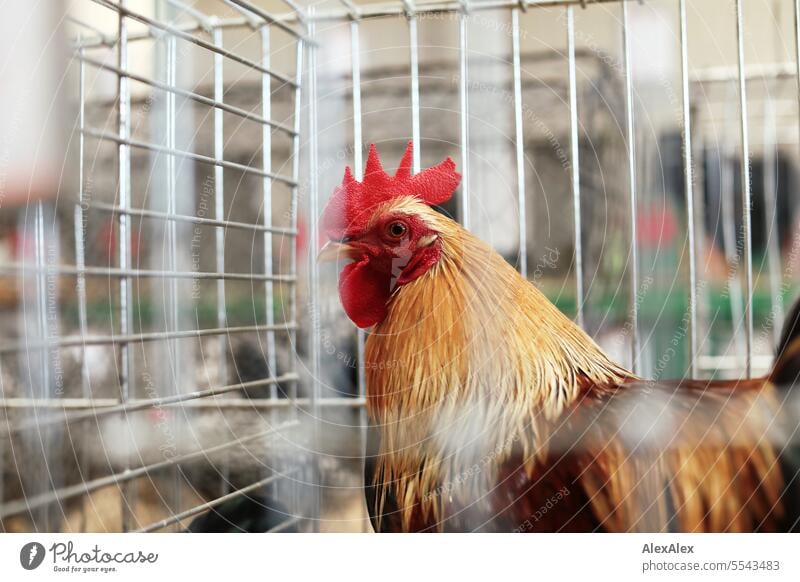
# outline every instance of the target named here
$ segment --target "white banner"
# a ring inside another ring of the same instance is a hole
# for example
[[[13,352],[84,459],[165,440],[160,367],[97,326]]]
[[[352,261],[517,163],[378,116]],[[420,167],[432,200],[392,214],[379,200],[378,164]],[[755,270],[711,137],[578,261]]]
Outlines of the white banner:
[[[645,534],[616,535],[606,534],[425,534],[419,535],[313,534],[0,534],[0,580],[69,580],[92,579],[119,580],[218,580],[222,582],[257,580],[387,581],[400,580],[406,582],[466,580],[610,580],[800,580],[800,536],[789,534],[739,534],[677,535]]]

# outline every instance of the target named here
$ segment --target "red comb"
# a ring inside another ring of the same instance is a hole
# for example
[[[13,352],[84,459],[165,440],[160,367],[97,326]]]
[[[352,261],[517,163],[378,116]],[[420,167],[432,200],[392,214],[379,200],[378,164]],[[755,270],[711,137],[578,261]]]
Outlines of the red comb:
[[[411,171],[414,144],[410,141],[394,176],[390,176],[384,171],[373,143],[370,148],[363,180],[361,183],[355,179],[349,167],[346,168],[342,184],[336,188],[322,214],[321,225],[322,231],[336,238],[362,230],[370,217],[372,209],[389,200],[403,196],[414,196],[429,205],[438,205],[448,200],[459,183],[462,175],[455,171],[454,161],[449,158],[437,165],[412,176]]]

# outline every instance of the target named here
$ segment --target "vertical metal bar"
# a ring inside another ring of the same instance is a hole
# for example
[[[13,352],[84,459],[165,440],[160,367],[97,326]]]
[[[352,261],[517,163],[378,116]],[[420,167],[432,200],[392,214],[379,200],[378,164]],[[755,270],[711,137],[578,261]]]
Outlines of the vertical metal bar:
[[[300,168],[300,133],[302,122],[302,87],[304,44],[299,38],[296,42],[296,68],[295,75],[296,83],[294,109],[294,135],[292,145],[292,176],[294,185],[291,190],[290,213],[290,226],[293,231],[297,231],[298,219],[299,184]],[[296,376],[298,368],[298,359],[297,334],[296,327],[294,326],[289,332],[289,345],[295,350],[295,357],[291,359],[291,372]],[[300,502],[301,492],[299,485],[292,480],[291,494],[291,510],[298,516],[301,512]],[[297,319],[297,286],[292,286],[289,292],[289,306],[290,320],[294,323]],[[297,397],[297,381],[292,380],[288,386],[290,399],[293,404],[291,408],[291,415],[296,421],[298,416]],[[298,249],[295,243],[290,253],[290,273],[294,279],[297,275]]]
[[[311,406],[314,446],[319,447],[319,402],[321,387],[320,369],[321,329],[319,302],[319,272],[315,257],[316,244],[319,238],[319,228],[318,219],[319,209],[318,141],[317,86],[317,54],[315,44],[310,42],[308,59],[309,143],[309,241],[309,304],[312,324],[310,354],[312,379]],[[315,530],[319,528],[320,502],[320,491],[321,487],[317,462],[313,463],[312,501],[312,526]],[[316,23],[313,18],[314,12],[313,6],[309,11],[308,35],[313,42],[316,37]]]
[[[86,235],[84,227],[85,222],[84,210],[87,205],[84,183],[85,179],[84,173],[85,139],[84,131],[85,127],[85,71],[86,65],[83,61],[84,51],[81,47],[78,52],[79,62],[79,81],[78,95],[79,107],[78,114],[79,118],[78,153],[78,203],[75,208],[75,222],[74,226],[76,262],[79,272],[85,267],[85,241]],[[85,338],[88,334],[86,279],[85,275],[81,273],[77,276],[77,291],[79,328],[81,336]],[[88,481],[88,454],[90,425],[88,420],[81,423],[80,427],[81,439],[81,449],[78,461],[81,478]],[[91,394],[89,382],[89,366],[85,344],[81,350],[81,393],[84,398],[90,398]],[[86,504],[81,502],[81,531],[86,531]]]
[[[517,180],[519,248],[519,271],[523,277],[527,277],[527,221],[526,210],[524,152],[523,122],[522,109],[521,68],[519,8],[513,8],[511,12],[512,20],[512,49],[515,127],[515,141]]]
[[[753,300],[752,247],[751,220],[751,186],[749,146],[748,119],[744,54],[742,0],[736,0],[736,29],[740,110],[741,149],[741,185],[742,189],[744,254],[746,285],[745,314],[746,360],[746,377],[752,377],[753,318],[752,304]]]
[[[44,212],[44,202],[40,201],[35,204],[34,229],[35,235],[34,248],[37,271],[36,278],[37,319],[38,335],[45,342],[50,339],[50,334],[48,322],[48,288],[47,255]],[[57,486],[54,480],[53,469],[54,456],[51,448],[54,443],[52,426],[48,425],[39,429],[38,439],[44,467],[42,482],[39,486],[45,491],[49,488],[55,490]],[[34,395],[38,391],[37,398],[51,398],[51,381],[50,366],[51,348],[45,347],[39,351],[40,381],[40,386],[34,386]],[[43,523],[43,531],[52,531],[52,520],[53,506],[44,507],[41,516]],[[35,519],[37,532],[41,526]],[[33,374],[30,378],[37,378]]]
[[[794,21],[795,43],[795,52],[796,74],[797,88],[796,90],[798,102],[798,129],[800,129],[800,0],[794,0]],[[796,233],[792,238],[795,239]],[[800,145],[800,138],[798,142]]]
[[[418,30],[418,23],[416,14],[410,14],[408,18],[410,57],[411,104],[412,116],[412,132],[413,154],[412,164],[413,173],[419,172],[421,168],[420,135],[420,106],[419,83]]]
[[[273,223],[272,200],[272,180],[266,175],[272,171],[272,128],[266,124],[262,124],[262,168],[265,174],[262,180],[263,225],[269,229]],[[271,327],[266,333],[266,360],[270,376],[277,376],[276,339],[275,331]],[[266,73],[262,73],[261,94],[261,114],[263,119],[271,119],[271,78]],[[265,321],[267,325],[273,326],[275,321],[274,286],[272,280],[265,280]],[[266,230],[263,234],[264,269],[265,275],[272,275],[274,270],[273,257],[273,233]],[[261,60],[263,68],[270,70],[270,26],[266,24],[260,27],[261,47]],[[269,386],[270,398],[274,399],[278,397],[278,385],[274,383]],[[278,481],[271,483],[270,488],[273,496],[278,496]],[[276,411],[271,411],[270,416],[270,422],[275,423],[279,420]],[[272,471],[280,471],[280,467],[275,466]]]
[[[177,201],[177,177],[175,156],[167,155],[165,159],[166,165],[167,215],[174,216],[178,214]],[[166,146],[172,150],[177,148],[176,95],[172,92],[166,92]],[[168,298],[167,307],[169,314],[167,319],[170,331],[177,332],[180,328],[178,279],[170,278],[168,282]],[[177,337],[169,341],[171,357],[171,382],[176,394],[182,392],[181,342]],[[175,87],[177,83],[177,40],[173,35],[166,38],[166,84],[170,87]],[[167,255],[168,271],[175,272],[179,271],[177,246],[178,226],[176,220],[170,220],[166,223],[168,243]],[[173,472],[173,506],[171,510],[175,512],[181,511],[181,501],[180,466],[176,465]],[[178,422],[179,415],[174,415],[174,432],[176,439],[180,429]]]
[[[460,89],[461,137],[461,154],[462,166],[461,170],[462,178],[462,192],[460,218],[462,225],[469,229],[470,219],[470,191],[469,168],[469,110],[468,87],[468,14],[463,9],[459,16],[459,48],[460,70]]]
[[[219,221],[225,220],[224,167],[216,165],[214,169],[215,201],[215,219]],[[219,108],[214,108],[214,158],[219,159],[224,159],[224,118],[223,111]],[[215,53],[213,58],[214,76],[214,100],[222,103],[224,96],[224,60],[221,54]],[[226,283],[224,279],[217,279],[216,284],[217,310],[217,327],[221,329],[227,327],[226,304]],[[215,240],[216,272],[225,273],[225,229],[222,225],[215,228]],[[217,338],[219,353],[219,373],[221,377],[221,382],[228,383],[227,357],[228,338],[222,334]],[[230,490],[230,452],[226,449],[222,464],[221,495],[227,494]],[[212,40],[215,46],[223,48],[224,43],[223,30],[216,26],[212,31]]]
[[[357,20],[353,20],[350,25],[351,39],[351,54],[352,76],[354,169],[355,177],[359,180],[363,179],[363,154],[361,86],[360,57],[360,28]],[[366,332],[361,329],[357,329],[357,356],[358,360],[357,383],[358,398],[366,398],[366,359],[365,352]],[[358,437],[359,454],[366,450],[366,438],[367,420],[365,407],[360,407],[358,414]],[[413,112],[415,93],[413,75],[415,57],[412,53],[412,116]],[[415,164],[418,163],[419,149],[415,144],[414,150]],[[414,122],[412,117],[412,140]],[[417,116],[417,133],[419,121]],[[416,97],[418,101],[418,87]]]
[[[305,48],[303,42],[299,38],[296,42],[296,83],[294,109],[294,135],[292,143],[292,169],[293,185],[291,191],[290,226],[293,231],[297,231],[298,221],[299,183],[300,171],[300,151],[301,143],[300,139],[302,103],[302,94],[303,60]],[[289,309],[291,322],[297,322],[297,286],[292,286],[290,293],[290,304]],[[297,250],[295,246],[290,254],[290,273],[293,278],[297,277]],[[297,398],[297,381],[292,380],[289,387],[291,401],[295,402]],[[297,334],[294,327],[290,332],[290,343],[297,354]],[[292,373],[297,374],[297,360],[295,357],[292,361]],[[292,406],[293,416],[297,417],[297,406]]]
[[[746,351],[742,335],[737,332],[737,326],[743,319],[743,307],[742,284],[738,269],[739,265],[737,241],[735,206],[733,198],[734,194],[736,169],[735,164],[736,154],[734,142],[735,138],[728,129],[735,126],[735,86],[731,85],[727,96],[721,144],[725,144],[721,153],[722,160],[721,171],[722,178],[720,187],[721,197],[722,232],[727,269],[727,280],[729,300],[731,312],[732,332],[737,357]]]
[[[363,165],[362,111],[361,92],[360,49],[360,29],[358,20],[353,20],[350,25],[351,41],[351,54],[352,88],[353,93],[352,100],[353,113],[354,165],[354,172],[357,179],[362,179]]]
[[[130,229],[130,217],[125,211],[131,208],[130,170],[130,147],[125,143],[130,137],[130,95],[128,79],[125,75],[118,75],[118,132],[121,138],[118,148],[118,183],[121,212],[119,216],[119,266],[123,271],[131,268]],[[133,392],[133,349],[128,343],[121,343],[120,348],[121,367],[120,374],[120,403],[126,403]],[[121,336],[132,332],[132,277],[121,277],[119,284],[120,305],[119,310],[120,321],[119,326]],[[128,64],[128,32],[126,18],[120,11],[118,21],[118,69],[127,70]],[[132,480],[121,484],[121,494],[122,529],[125,533],[132,528],[133,516],[130,504],[132,489]],[[126,454],[124,469],[130,470],[130,458]],[[128,0],[119,0],[120,7],[125,8]]]
[[[265,175],[262,181],[263,199],[263,223],[265,227],[271,228],[273,224],[272,209],[272,180]],[[272,172],[271,158],[272,154],[272,128],[266,124],[262,124],[262,167],[265,174]],[[261,103],[262,107],[262,118],[271,119],[271,77],[264,73],[262,77]],[[277,376],[276,361],[276,345],[275,330],[266,331],[267,364],[271,375]],[[266,275],[273,275],[273,233],[266,231],[263,236],[264,250],[264,271]],[[266,280],[265,285],[265,307],[266,325],[274,326],[274,288],[272,280]],[[266,69],[270,69],[270,32],[268,24],[260,27],[262,56],[262,66]],[[277,385],[273,384],[270,388],[270,394],[271,398],[277,398]]]
[[[781,323],[784,318],[783,299],[781,293],[781,273],[782,269],[779,242],[777,198],[777,188],[778,154],[776,134],[776,114],[772,97],[768,94],[765,98],[764,106],[763,169],[763,178],[765,231],[767,238],[767,256],[771,303],[771,329],[773,337],[773,344],[777,345],[780,339],[781,329]]]
[[[634,117],[634,101],[629,26],[628,3],[622,2],[622,21],[625,93],[626,133],[628,170],[630,238],[631,249],[630,258],[631,263],[630,278],[630,318],[632,365],[634,373],[640,373],[640,349],[638,327],[638,287],[639,281],[638,266],[637,215],[636,152]]]
[[[576,280],[576,292],[577,322],[579,326],[584,327],[584,298],[583,275],[583,259],[581,233],[581,210],[578,121],[575,42],[574,19],[573,5],[568,5],[566,9],[569,91],[570,140],[571,160],[571,187],[573,199],[574,215],[575,272]]]
[[[692,160],[691,121],[691,107],[689,87],[688,37],[685,0],[679,0],[681,67],[682,97],[682,142],[683,168],[689,256],[689,311],[688,332],[690,343],[689,365],[691,377],[697,377],[696,361],[698,356],[697,323],[697,276],[695,234],[694,199],[694,184]]]
[[[353,125],[354,170],[356,179],[361,180],[363,176],[362,110],[361,95],[360,48],[360,30],[358,20],[353,20],[350,25],[351,47],[352,91]],[[361,328],[357,330],[358,385],[358,397],[364,397],[366,393],[365,352],[366,333]],[[412,111],[414,99],[413,78],[412,80]],[[419,154],[415,145],[415,157]],[[412,70],[414,59],[412,54]],[[419,122],[417,117],[417,132]]]

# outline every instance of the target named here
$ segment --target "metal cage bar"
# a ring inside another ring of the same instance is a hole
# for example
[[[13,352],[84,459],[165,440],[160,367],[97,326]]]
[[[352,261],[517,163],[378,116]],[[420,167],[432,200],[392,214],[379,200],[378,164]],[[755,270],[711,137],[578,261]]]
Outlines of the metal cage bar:
[[[634,373],[640,373],[639,312],[638,294],[639,290],[639,273],[637,243],[637,184],[636,161],[636,142],[634,120],[634,94],[632,72],[628,6],[627,2],[622,2],[622,11],[623,59],[625,90],[626,148],[628,171],[630,238],[630,291],[630,310],[631,360]]]
[[[83,134],[79,132],[78,157],[78,203],[75,207],[75,250],[76,264],[80,270],[85,267],[85,240],[86,236],[84,218],[85,193],[84,186],[84,173],[85,139]],[[80,335],[84,337],[88,334],[88,319],[86,305],[87,301],[86,290],[86,279],[84,275],[79,275],[77,280],[78,314]],[[84,62],[79,60],[78,95],[78,129],[83,129],[85,125],[86,66]],[[84,398],[90,397],[89,374],[89,367],[86,346],[81,346],[81,391]],[[81,428],[81,446],[87,448],[90,441],[89,425],[85,422]],[[88,459],[85,455],[80,461],[80,469],[81,479],[88,474]],[[84,506],[82,512],[82,525],[84,530],[86,523],[86,514]],[[78,50],[81,55],[83,50]],[[0,493],[0,499],[4,498]]]
[[[694,180],[692,163],[691,108],[689,84],[688,35],[686,19],[686,5],[685,0],[679,0],[681,79],[682,93],[682,154],[689,257],[689,312],[688,329],[690,353],[689,358],[690,374],[695,377],[697,373],[696,361],[699,354],[698,336],[697,329],[697,265],[695,236],[694,197]]]
[[[169,312],[167,320],[167,328],[174,336],[167,341],[169,358],[169,374],[172,380],[171,384],[176,395],[181,394],[183,377],[182,362],[182,341],[173,334],[180,331],[180,314],[181,304],[179,300],[178,279],[171,276],[168,280],[167,301],[167,308]],[[178,198],[176,156],[165,156],[165,180],[167,192],[167,214],[173,217],[178,214]],[[177,145],[177,111],[176,96],[174,92],[167,92],[165,112],[166,134],[166,147],[175,150]],[[164,67],[167,84],[172,87],[177,86],[177,39],[171,35],[166,38],[166,49],[164,57]],[[167,262],[169,271],[178,272],[178,222],[174,220],[165,222],[168,246],[167,253]],[[173,486],[170,497],[172,508],[181,508],[180,482],[181,478],[180,467],[176,465],[173,474]],[[172,423],[176,438],[180,441],[181,427],[180,419],[176,417]]]
[[[771,304],[770,315],[772,322],[772,339],[774,346],[779,344],[781,332],[780,326],[775,323],[784,321],[784,313],[782,297],[782,273],[777,223],[778,218],[777,195],[777,175],[778,149],[776,135],[774,102],[771,96],[767,96],[764,107],[763,144],[764,142],[762,182],[764,201],[764,226],[767,239],[766,255]]]
[[[419,72],[419,58],[418,23],[416,15],[414,11],[414,3],[410,0],[404,0],[407,8],[407,17],[409,38],[410,74],[410,85],[413,153],[412,164],[412,169],[413,173],[417,173],[421,170],[420,115]]]
[[[225,103],[222,95],[213,99],[178,87],[173,87],[153,79],[124,70],[110,64],[82,54],[84,49],[79,49],[80,53],[77,58],[78,60],[92,65],[97,68],[120,76],[124,76],[139,83],[180,96],[251,121],[272,127],[291,136],[295,135],[293,129],[273,120],[265,118],[250,111]],[[215,35],[222,32],[222,28],[217,26],[213,30]],[[217,52],[214,56],[222,61],[222,55]],[[217,156],[218,160],[222,158]]]
[[[321,210],[319,202],[319,152],[318,135],[317,52],[315,44],[316,34],[315,11],[313,7],[309,11],[308,34],[312,42],[307,46],[308,52],[307,82],[308,92],[308,132],[309,194],[308,206],[309,210],[309,240],[314,241],[309,247],[309,274],[308,278],[309,308],[311,324],[310,368],[311,372],[312,417],[316,421],[320,420],[318,401],[320,397],[321,385],[320,371],[321,367],[321,332],[319,270],[316,260],[314,243],[319,240],[319,222],[318,217]],[[318,530],[321,500],[318,489],[316,487],[312,493],[311,511],[313,528]],[[318,426],[319,422],[313,422],[314,451],[318,451],[320,440]],[[312,469],[313,486],[319,484],[319,470],[315,463]]]
[[[294,237],[298,234],[296,229],[262,225],[228,220],[224,216],[224,207],[215,219],[177,214],[171,214],[157,211],[140,209],[126,209],[110,204],[94,201],[86,209],[107,211],[116,214],[123,213],[146,219],[160,219],[168,221],[186,222],[194,224],[221,227],[224,234],[227,229],[246,230],[256,232],[270,233],[281,236]],[[217,165],[215,175],[224,176],[223,167]]]
[[[515,7],[511,12],[511,27],[514,104],[515,144],[515,155],[517,178],[517,202],[519,241],[519,271],[523,277],[527,277],[528,273],[527,262],[527,226],[525,180],[525,164],[522,106],[522,76],[521,69],[519,8]]]
[[[118,131],[120,138],[118,145],[118,182],[120,206],[127,210],[131,205],[130,178],[130,145],[124,142],[130,137],[130,101],[129,80],[121,75],[118,79]],[[130,237],[130,216],[122,212],[119,216],[119,268],[123,275],[119,283],[120,319],[120,334],[124,336],[130,333],[133,327],[132,299],[132,277],[126,272],[130,269],[131,261],[129,241]],[[135,391],[132,387],[133,367],[133,355],[131,347],[127,341],[120,344],[121,365],[120,380],[120,401],[123,406]],[[127,0],[120,0],[118,22],[118,68],[125,70],[128,65],[127,26],[124,12],[126,8]],[[133,518],[131,509],[127,501],[133,492],[127,483],[122,490],[122,531],[130,531]],[[125,471],[130,470],[130,459],[126,459]]]
[[[748,113],[744,58],[744,38],[742,6],[741,0],[736,0],[736,31],[739,83],[741,150],[741,179],[743,214],[743,229],[744,246],[743,251],[745,266],[745,332],[746,354],[745,373],[746,377],[751,377],[752,373],[753,347],[753,310],[752,235],[751,217],[752,205],[749,145]]]
[[[175,157],[181,157],[199,162],[205,163],[239,171],[261,177],[281,182],[292,187],[294,183],[291,178],[269,172],[246,165],[199,154],[192,152],[128,138],[121,135],[115,135],[89,128],[84,130],[84,134],[101,140],[110,141],[131,148],[136,148],[169,155]]]
[[[292,88],[296,88],[294,81],[281,73],[265,69],[257,63],[225,49],[220,48],[209,42],[192,35],[178,28],[168,25],[127,8],[126,3],[115,4],[109,0],[90,0],[93,2],[119,13],[121,18],[127,17],[172,36],[194,44],[211,52],[220,54],[225,57],[249,68],[271,76]],[[122,66],[118,68],[125,70]]]
[[[459,15],[459,56],[460,78],[459,86],[460,104],[460,145],[462,166],[461,171],[461,187],[462,191],[460,213],[460,223],[469,229],[470,223],[470,188],[469,169],[470,165],[469,134],[469,96],[468,73],[469,62],[468,57],[468,31],[469,17],[466,3],[462,3]]]
[[[298,87],[294,96],[294,107],[293,111],[294,135],[292,142],[292,177],[295,185],[291,189],[290,212],[290,230],[297,232],[298,225],[299,201],[300,152],[301,148],[300,134],[302,123],[302,116],[303,90],[301,84],[304,72],[303,63],[305,48],[302,40],[297,40],[295,49],[296,53],[295,59],[296,65],[296,83]],[[292,321],[297,321],[297,300],[296,293],[291,293],[289,301],[289,311]],[[290,253],[290,277],[297,279],[298,266],[297,253]],[[297,338],[296,327],[289,331],[289,342],[297,352]],[[293,380],[290,384],[290,397],[293,402],[297,399],[297,382]],[[292,358],[291,372],[297,377],[297,358]]]
[[[274,275],[235,273],[198,272],[123,268],[89,267],[80,268],[76,265],[64,265],[58,268],[48,269],[44,267],[30,267],[24,264],[13,263],[0,266],[0,274],[15,274],[23,272],[32,273],[40,273],[49,272],[60,275],[76,275],[118,277],[122,280],[133,278],[155,277],[156,278],[215,279],[249,281],[262,281],[269,280],[286,284],[294,284],[295,278],[284,275]],[[130,216],[127,210],[118,214],[120,218]]]
[[[62,423],[67,424],[87,419],[93,419],[114,414],[133,412],[150,408],[187,402],[192,400],[225,394],[238,390],[267,386],[284,381],[297,380],[296,374],[289,373],[284,375],[246,382],[240,382],[215,388],[188,392],[177,395],[145,399],[128,400],[115,406],[108,406],[80,413],[64,416],[55,416],[44,418],[38,418],[34,421],[10,426],[6,432],[6,437],[10,432],[34,429],[44,425]]]
[[[584,328],[584,305],[583,260],[581,214],[580,170],[579,141],[579,124],[577,98],[576,59],[574,10],[572,5],[567,5],[566,10],[566,25],[569,93],[570,154],[571,187],[573,200],[574,224],[575,264],[577,324]]]
[[[265,229],[272,228],[273,223],[272,208],[273,200],[272,181],[266,176],[272,173],[272,133],[270,127],[262,126],[261,144],[262,156],[262,166],[265,177],[262,181],[262,188],[263,224]],[[270,79],[269,75],[261,74],[261,114],[267,120],[272,116]],[[274,312],[274,287],[272,279],[264,281],[265,305],[265,321],[268,326],[274,326],[275,321]],[[271,375],[277,374],[276,355],[276,338],[274,328],[266,332],[267,365]],[[273,237],[266,231],[263,236],[264,270],[265,275],[274,276],[273,261]],[[262,65],[268,69],[270,65],[270,34],[268,25],[260,27],[260,36],[262,59]],[[273,398],[277,397],[277,389],[274,384],[271,388],[271,394]]]
[[[353,121],[353,160],[355,177],[359,180],[363,180],[363,150],[362,117],[361,75],[360,52],[360,31],[358,15],[351,3],[347,5],[351,10],[350,36],[351,44],[351,70]],[[365,354],[366,332],[361,329],[357,329],[357,359],[359,364],[357,375],[357,389],[359,397],[364,397],[366,393],[366,379]],[[412,77],[417,58],[415,51],[412,55]],[[412,109],[415,98],[418,105],[418,80],[416,98],[412,87]],[[415,143],[415,156],[419,155],[419,145]],[[417,115],[416,131],[419,132],[419,120]],[[416,28],[414,34],[416,39]]]
[[[219,165],[214,167],[214,216],[217,223],[214,234],[216,272],[226,272],[225,257],[225,194],[224,181],[225,169]],[[224,121],[223,108],[214,108],[214,157],[218,159],[224,159]],[[213,57],[213,67],[214,101],[221,103],[224,98],[224,60],[221,54],[215,53]],[[218,279],[216,285],[216,298],[217,302],[216,319],[218,328],[223,328],[227,326],[226,299],[226,286],[224,280]],[[222,463],[221,493],[227,494],[229,481],[229,454],[226,450]],[[224,31],[219,27],[214,27],[211,32],[213,44],[222,48],[224,44]],[[228,348],[226,335],[220,335],[217,342],[219,353],[225,355]],[[223,356],[220,360],[220,377],[228,379],[228,360]]]

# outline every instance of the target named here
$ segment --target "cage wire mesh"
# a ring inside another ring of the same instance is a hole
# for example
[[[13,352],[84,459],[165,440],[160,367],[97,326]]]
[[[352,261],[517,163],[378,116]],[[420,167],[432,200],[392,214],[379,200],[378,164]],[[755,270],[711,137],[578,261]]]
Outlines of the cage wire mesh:
[[[794,296],[796,177],[798,150],[798,3],[793,1],[526,1],[360,2],[336,0],[299,6],[292,1],[74,0],[63,15],[70,51],[63,80],[72,110],[60,196],[2,212],[2,303],[0,467],[0,523],[3,531],[369,531],[361,488],[365,388],[364,332],[356,332],[339,308],[333,274],[315,264],[321,206],[349,163],[360,178],[366,144],[378,143],[386,160],[414,142],[414,172],[451,154],[464,177],[456,197],[442,208],[489,242],[619,360],[646,377],[734,377],[758,374],[768,367],[786,299]]]

